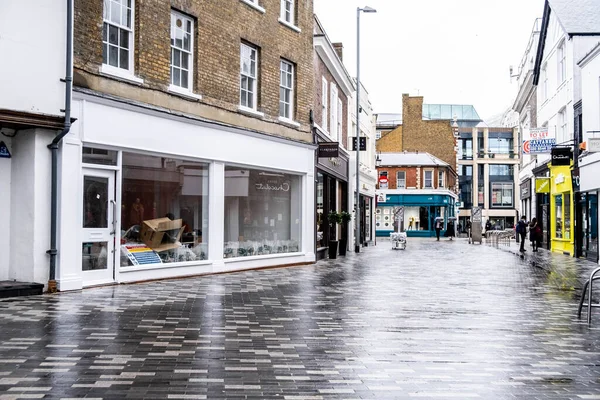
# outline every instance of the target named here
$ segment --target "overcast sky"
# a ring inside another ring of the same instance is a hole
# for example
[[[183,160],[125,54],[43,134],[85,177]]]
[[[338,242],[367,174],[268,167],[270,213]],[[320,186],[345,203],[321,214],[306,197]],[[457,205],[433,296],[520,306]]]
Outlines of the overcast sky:
[[[424,102],[431,104],[472,104],[484,119],[502,112],[511,106],[518,89],[516,81],[510,82],[509,68],[512,64],[516,71],[526,47],[535,19],[542,17],[544,0],[361,0],[314,0],[314,10],[332,42],[342,42],[344,46],[344,64],[351,75],[356,76],[356,9],[367,5],[378,10],[373,14],[361,14],[361,80],[369,93],[375,112],[401,112],[401,93],[424,96]]]

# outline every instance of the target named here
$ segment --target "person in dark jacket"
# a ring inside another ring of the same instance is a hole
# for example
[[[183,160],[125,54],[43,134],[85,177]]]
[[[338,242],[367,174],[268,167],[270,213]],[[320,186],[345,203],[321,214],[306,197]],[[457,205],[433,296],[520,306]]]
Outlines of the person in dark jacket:
[[[444,236],[449,238],[449,240],[453,240],[451,239],[456,235],[454,225],[454,221],[452,220],[448,220],[446,232],[445,232]]]
[[[527,230],[527,225],[526,218],[527,217],[523,216],[522,217],[517,224],[516,228],[516,232],[520,237],[520,252],[525,252],[524,246]]]
[[[530,225],[530,240],[532,244],[533,252],[537,252],[542,240],[543,235],[543,231],[541,221],[537,221],[537,219],[533,218]]]

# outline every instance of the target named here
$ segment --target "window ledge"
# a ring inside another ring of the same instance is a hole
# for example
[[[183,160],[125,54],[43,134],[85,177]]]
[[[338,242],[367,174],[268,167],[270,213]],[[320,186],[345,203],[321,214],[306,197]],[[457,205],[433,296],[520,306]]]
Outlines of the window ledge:
[[[301,33],[301,29],[293,24],[290,23],[286,21],[280,17],[278,20],[281,24],[299,33]]]
[[[289,125],[295,127],[300,127],[301,125],[297,122],[288,118],[280,117],[277,119],[284,124]]]
[[[186,98],[190,100],[201,100],[203,96],[194,93],[190,91],[174,85],[169,85],[168,90],[170,93]]]
[[[242,2],[246,4],[260,12],[264,14],[265,12],[266,14],[266,10],[262,7],[250,0],[239,0]]]
[[[135,76],[134,74],[129,71],[104,64],[100,65],[100,73],[106,75],[140,85],[144,83],[144,80]]]
[[[265,114],[254,109],[249,108],[244,106],[239,105],[238,107],[238,111],[243,112],[241,113],[247,114],[258,117],[264,118]]]

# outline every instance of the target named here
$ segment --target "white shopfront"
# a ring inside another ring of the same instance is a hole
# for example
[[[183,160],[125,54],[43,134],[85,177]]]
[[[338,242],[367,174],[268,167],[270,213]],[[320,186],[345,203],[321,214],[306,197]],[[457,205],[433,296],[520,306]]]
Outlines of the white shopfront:
[[[59,235],[57,280],[59,290],[71,290],[93,285],[129,282],[239,270],[271,266],[314,262],[314,201],[306,201],[314,198],[314,148],[311,144],[271,137],[258,133],[173,115],[166,112],[122,103],[84,93],[74,93],[73,115],[77,120],[68,136],[63,139],[60,156]]]

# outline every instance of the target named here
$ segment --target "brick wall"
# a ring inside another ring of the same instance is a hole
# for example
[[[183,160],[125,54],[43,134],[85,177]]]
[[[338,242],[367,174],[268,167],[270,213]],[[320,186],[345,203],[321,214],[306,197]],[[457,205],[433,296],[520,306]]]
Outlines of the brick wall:
[[[315,106],[314,113],[315,123],[320,126],[328,132],[330,132],[331,127],[329,126],[331,119],[331,95],[330,97],[332,81],[338,88],[338,96],[342,102],[342,137],[337,140],[343,144],[344,148],[349,149],[348,144],[348,98],[340,88],[340,83],[337,82],[323,61],[316,52],[314,52],[315,86],[314,85],[315,101]],[[327,125],[323,126],[322,113],[323,98],[322,87],[322,82],[323,76],[327,82],[327,104],[328,106]]]
[[[312,42],[313,22],[313,0],[297,1],[296,24],[301,30],[300,34],[279,22],[280,0],[260,0],[259,4],[267,11],[262,13],[240,0],[135,0],[135,39],[134,74],[145,81],[140,86],[98,73],[102,60],[102,28],[103,2],[98,0],[75,0],[74,62],[75,72],[75,85],[216,120],[273,134],[312,142],[309,121],[309,112],[312,107],[314,90]],[[193,81],[194,93],[202,96],[202,100],[187,99],[167,91],[170,81],[170,17],[172,8],[194,19],[194,68]],[[240,77],[240,45],[244,41],[257,47],[259,51],[258,80],[258,111],[264,113],[265,117],[243,115],[238,112]],[[279,103],[280,62],[281,57],[295,64],[295,107],[294,120],[300,123],[300,127],[285,125],[278,122]]]
[[[377,168],[379,177],[383,171],[387,171],[388,175],[388,189],[397,189],[397,171],[405,171],[406,188],[411,188],[422,189],[425,181],[424,174],[424,170],[433,170],[434,172],[433,176],[434,182],[433,181],[434,188],[439,188],[439,183],[438,179],[440,170],[445,172],[445,188],[454,189],[456,179],[451,170],[446,167],[435,167],[431,166],[415,167],[401,167],[383,166]]]
[[[382,135],[380,139],[376,141],[376,150],[379,152],[399,152],[403,151],[402,139],[403,135],[403,126],[398,126],[397,128],[391,131],[384,133],[382,131]]]

